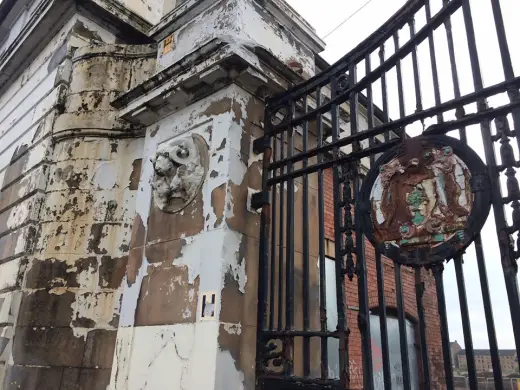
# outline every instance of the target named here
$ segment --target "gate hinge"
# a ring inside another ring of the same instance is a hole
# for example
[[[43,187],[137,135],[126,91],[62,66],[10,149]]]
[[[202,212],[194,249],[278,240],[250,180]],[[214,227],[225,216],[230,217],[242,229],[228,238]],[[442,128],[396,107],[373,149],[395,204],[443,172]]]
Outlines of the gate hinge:
[[[269,204],[269,192],[267,191],[260,191],[262,192],[257,192],[251,195],[251,208],[254,210],[258,210]]]
[[[477,173],[472,175],[470,182],[471,189],[473,193],[478,192],[487,191],[491,189],[489,177],[487,173]]]
[[[265,136],[258,138],[253,141],[253,150],[254,154],[258,155],[263,153],[266,149],[271,147],[270,142],[270,138],[266,136]]]

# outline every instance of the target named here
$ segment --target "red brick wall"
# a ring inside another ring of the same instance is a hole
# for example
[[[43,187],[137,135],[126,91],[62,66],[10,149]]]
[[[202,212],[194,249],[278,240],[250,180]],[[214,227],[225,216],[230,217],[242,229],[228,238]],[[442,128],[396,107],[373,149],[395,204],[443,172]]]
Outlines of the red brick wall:
[[[429,272],[423,270],[420,275],[425,284],[425,294],[423,300],[427,330],[428,353],[430,364],[430,375],[432,382],[432,389],[444,389],[443,376],[442,343],[440,333],[440,328],[435,290],[435,285],[433,277]],[[359,389],[363,388],[362,356],[360,332],[358,328],[358,287],[356,277],[350,282],[347,277],[345,282],[347,309],[347,324],[351,332],[349,343],[349,348],[351,383],[351,388]],[[402,288],[404,297],[406,314],[412,321],[417,322],[417,310],[415,290],[415,276],[412,268],[402,267]],[[366,258],[369,304],[370,308],[375,308],[379,306],[378,300],[375,252],[370,243],[366,240]],[[325,190],[325,235],[327,239],[334,241],[333,188],[332,170],[325,172],[324,178]],[[387,309],[396,309],[396,289],[393,262],[384,257],[383,261],[384,275],[384,287]],[[417,345],[419,345],[419,333],[416,327]],[[417,357],[420,365],[420,353],[418,349]]]

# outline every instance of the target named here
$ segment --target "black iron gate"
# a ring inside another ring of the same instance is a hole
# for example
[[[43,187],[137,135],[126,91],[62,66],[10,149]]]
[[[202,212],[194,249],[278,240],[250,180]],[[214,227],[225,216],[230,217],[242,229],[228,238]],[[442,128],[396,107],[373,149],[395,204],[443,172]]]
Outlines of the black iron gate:
[[[506,36],[500,0],[444,0],[435,11],[428,0],[412,0],[365,41],[324,72],[282,94],[268,99],[265,118],[265,138],[256,142],[257,150],[264,152],[263,192],[254,199],[263,205],[260,247],[257,364],[257,389],[455,388],[443,278],[444,266],[454,264],[464,339],[469,389],[478,389],[477,372],[464,274],[463,253],[469,247],[476,255],[495,389],[505,389],[494,322],[512,322],[511,345],[520,353],[520,306],[516,264],[520,254],[520,188],[514,172],[520,165],[518,154],[520,143],[520,77],[515,76]],[[492,11],[499,51],[496,72],[503,75],[501,83],[485,86],[481,74],[481,59],[471,11],[486,2]],[[491,205],[497,235],[485,241],[497,240],[495,266],[502,267],[510,316],[494,319],[490,295],[495,283],[488,280],[481,233]],[[424,104],[425,89],[419,72],[428,69],[433,104]],[[395,364],[389,331],[396,327],[399,364]],[[375,361],[372,329],[378,328],[381,361]],[[472,90],[462,93],[460,82],[462,72],[472,80]],[[468,69],[462,69],[459,44],[463,40]],[[482,145],[482,162],[467,142]],[[429,345],[439,331],[441,343],[439,352]],[[443,57],[436,46],[440,35],[446,44]],[[360,357],[348,356],[360,342]],[[413,223],[403,223],[398,214],[411,216]],[[330,294],[330,274],[334,279],[335,294]],[[410,292],[406,280],[412,278],[414,291]],[[420,126],[420,137],[409,135]],[[493,107],[487,104],[489,98],[499,101]],[[455,19],[459,22],[456,33],[451,21]],[[450,83],[441,80],[448,71]],[[393,371],[398,365],[401,375],[395,376]],[[393,269],[392,279],[383,271]],[[327,299],[336,301],[332,311]],[[437,351],[441,368],[435,365]],[[520,2],[515,10],[520,16]]]

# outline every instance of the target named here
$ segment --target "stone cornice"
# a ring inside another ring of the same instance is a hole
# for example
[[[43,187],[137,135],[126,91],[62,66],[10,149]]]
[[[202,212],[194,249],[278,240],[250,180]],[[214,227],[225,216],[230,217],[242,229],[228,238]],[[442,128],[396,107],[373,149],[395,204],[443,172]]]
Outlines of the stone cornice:
[[[278,19],[284,27],[292,32],[307,46],[316,53],[322,52],[325,48],[326,44],[316,33],[315,29],[299,14],[283,0],[266,0],[262,2],[266,9]]]
[[[263,7],[282,25],[291,32],[308,47],[316,53],[322,52],[325,48],[325,42],[320,39],[311,25],[307,22],[292,8],[282,0],[256,0],[259,6]],[[160,22],[149,31],[150,36],[157,40],[163,39],[168,35],[182,26],[194,17],[211,6],[215,5],[215,0],[188,0],[162,17]]]
[[[114,32],[116,36],[121,36],[126,41],[133,44],[144,43],[148,43],[153,40],[149,37],[148,33],[152,26],[148,21],[128,9],[116,0],[76,0],[80,12],[87,12],[89,17],[94,20],[101,21],[101,24]]]
[[[62,99],[63,112],[56,118],[53,130],[54,141],[77,136],[88,136],[114,138],[137,137],[144,135],[143,128],[120,117],[119,113],[110,105],[111,99],[126,89],[147,78],[155,67],[156,44],[143,45],[93,44],[80,47],[75,51],[74,56],[70,61],[72,76],[65,95]],[[107,73],[101,72],[90,73],[93,66],[99,69],[105,69]]]
[[[67,21],[74,12],[73,2],[65,0],[41,0],[30,18],[25,24],[17,36],[0,56],[0,93],[7,83],[15,79],[23,70],[26,66],[52,38]]]
[[[271,54],[260,48],[251,48],[233,46],[219,39],[215,39],[134,88],[112,100],[112,106],[118,109],[121,117],[135,124],[150,125],[159,119],[208,95],[232,83],[237,84],[252,93],[262,98],[267,94],[273,94],[284,90],[289,84],[301,81],[301,76],[291,71],[281,63]]]
[[[139,44],[153,42],[144,32],[150,28],[150,24],[122,6],[116,0],[37,0],[39,2],[18,34],[0,56],[0,94],[9,85],[11,81],[15,80],[27,66],[54,37],[57,32],[67,23],[75,12],[84,14],[112,32],[126,43]]]

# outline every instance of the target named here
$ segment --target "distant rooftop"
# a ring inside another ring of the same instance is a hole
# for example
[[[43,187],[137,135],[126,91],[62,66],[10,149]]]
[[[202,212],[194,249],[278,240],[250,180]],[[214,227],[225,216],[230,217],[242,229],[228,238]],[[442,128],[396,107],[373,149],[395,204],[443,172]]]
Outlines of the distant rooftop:
[[[498,351],[500,356],[516,356],[516,350],[512,349],[503,349]],[[482,356],[490,356],[490,350],[486,349],[475,349],[474,351],[474,355],[477,356],[477,355]],[[465,349],[461,349],[457,354],[458,355],[465,355],[466,351]]]

